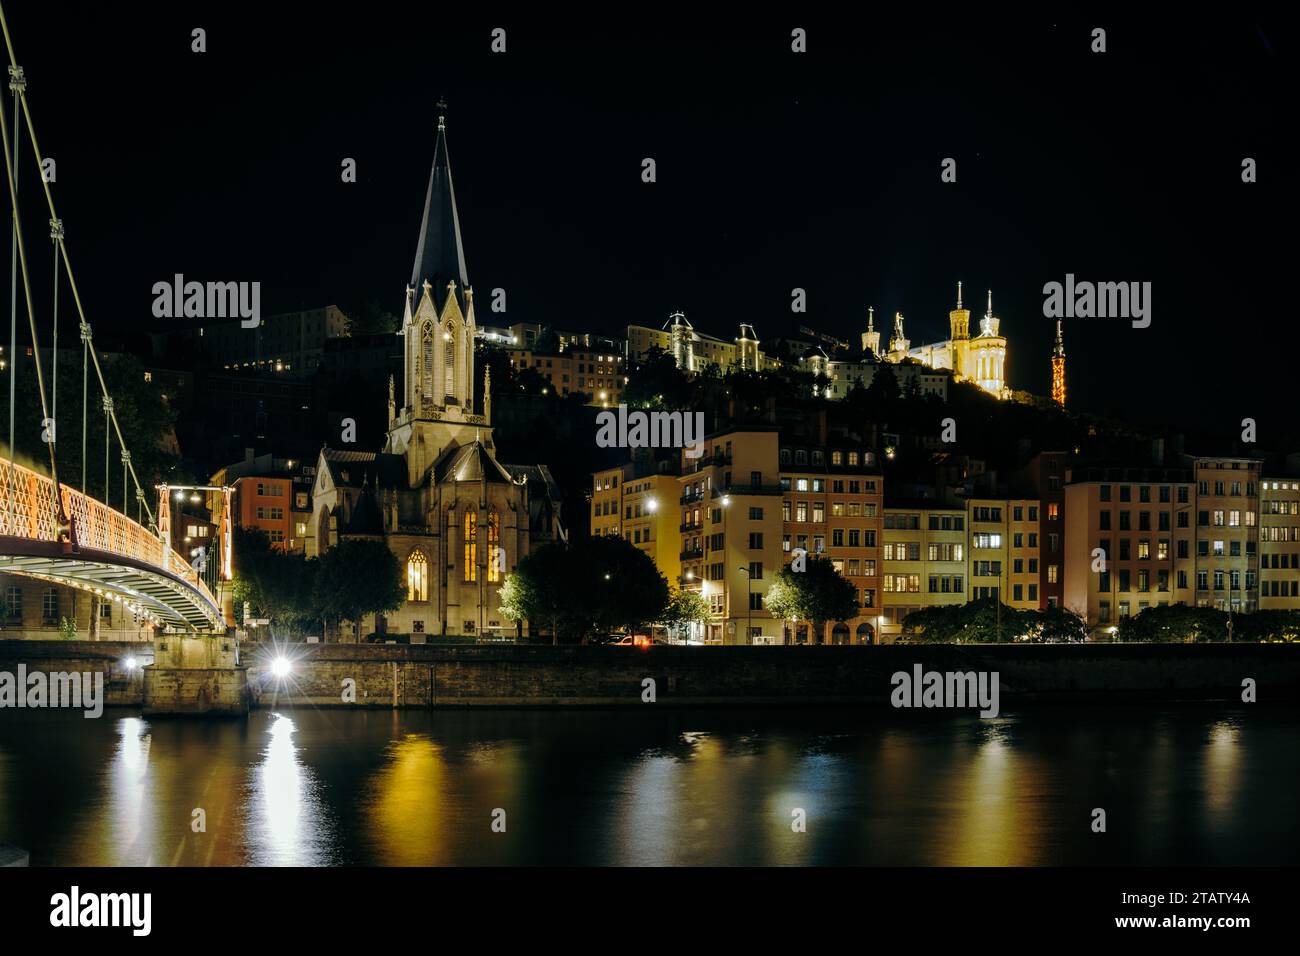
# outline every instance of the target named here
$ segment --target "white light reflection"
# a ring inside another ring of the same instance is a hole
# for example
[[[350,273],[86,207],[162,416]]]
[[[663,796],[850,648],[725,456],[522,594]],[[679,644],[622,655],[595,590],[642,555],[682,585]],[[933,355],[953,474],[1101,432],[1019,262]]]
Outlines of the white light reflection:
[[[291,718],[274,713],[269,731],[270,740],[262,755],[262,763],[253,770],[254,797],[250,804],[251,828],[256,835],[252,851],[254,865],[318,865],[324,862],[321,845],[328,827],[318,793],[318,788],[310,772],[301,765],[293,736],[297,728]]]

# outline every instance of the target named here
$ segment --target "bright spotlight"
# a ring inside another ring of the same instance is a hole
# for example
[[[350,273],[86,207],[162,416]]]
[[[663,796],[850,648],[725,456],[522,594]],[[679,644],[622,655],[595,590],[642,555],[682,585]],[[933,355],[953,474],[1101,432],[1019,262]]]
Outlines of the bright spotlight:
[[[273,659],[271,666],[271,673],[278,679],[284,679],[291,673],[292,667],[291,663],[288,658],[281,655]]]
[[[132,657],[128,657],[123,662],[124,668],[129,672],[134,671],[137,666],[137,661]]]

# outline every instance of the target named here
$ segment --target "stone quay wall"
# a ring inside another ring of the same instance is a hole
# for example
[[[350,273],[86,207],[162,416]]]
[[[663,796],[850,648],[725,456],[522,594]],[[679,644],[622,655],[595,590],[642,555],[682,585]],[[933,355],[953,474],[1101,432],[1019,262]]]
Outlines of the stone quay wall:
[[[293,671],[283,680],[272,676],[270,645],[246,644],[240,646],[240,663],[246,669],[252,707],[459,707],[644,706],[645,679],[653,679],[656,704],[672,706],[887,704],[897,671],[998,672],[1002,708],[1013,702],[1116,703],[1138,700],[1242,700],[1243,680],[1254,680],[1258,702],[1300,701],[1300,645],[1266,644],[1167,645],[1163,644],[1007,645],[918,645],[790,647],[597,647],[296,644],[286,647]],[[151,648],[135,643],[68,641],[0,641],[0,670],[15,671],[20,661],[30,670],[103,670],[108,705],[144,706],[142,669],[127,670],[125,660],[151,663]],[[343,700],[350,685],[356,702]]]

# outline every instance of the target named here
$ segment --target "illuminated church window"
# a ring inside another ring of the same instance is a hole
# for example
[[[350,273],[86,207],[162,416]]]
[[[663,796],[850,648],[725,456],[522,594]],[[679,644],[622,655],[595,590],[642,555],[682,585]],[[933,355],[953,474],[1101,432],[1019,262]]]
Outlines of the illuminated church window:
[[[477,513],[473,510],[468,510],[465,515],[464,522],[464,582],[477,582]]]
[[[407,563],[407,601],[428,601],[428,562],[423,552],[417,549],[410,554]]]

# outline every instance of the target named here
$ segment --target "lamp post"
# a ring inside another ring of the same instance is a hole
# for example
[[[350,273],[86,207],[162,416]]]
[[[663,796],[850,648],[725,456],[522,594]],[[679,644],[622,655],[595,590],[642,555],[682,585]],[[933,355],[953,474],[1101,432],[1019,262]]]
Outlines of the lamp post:
[[[747,616],[747,621],[746,644],[752,644],[752,612],[753,608],[752,595],[752,585],[753,577],[751,568],[741,566],[740,570],[747,572],[747,603],[748,607]]]

